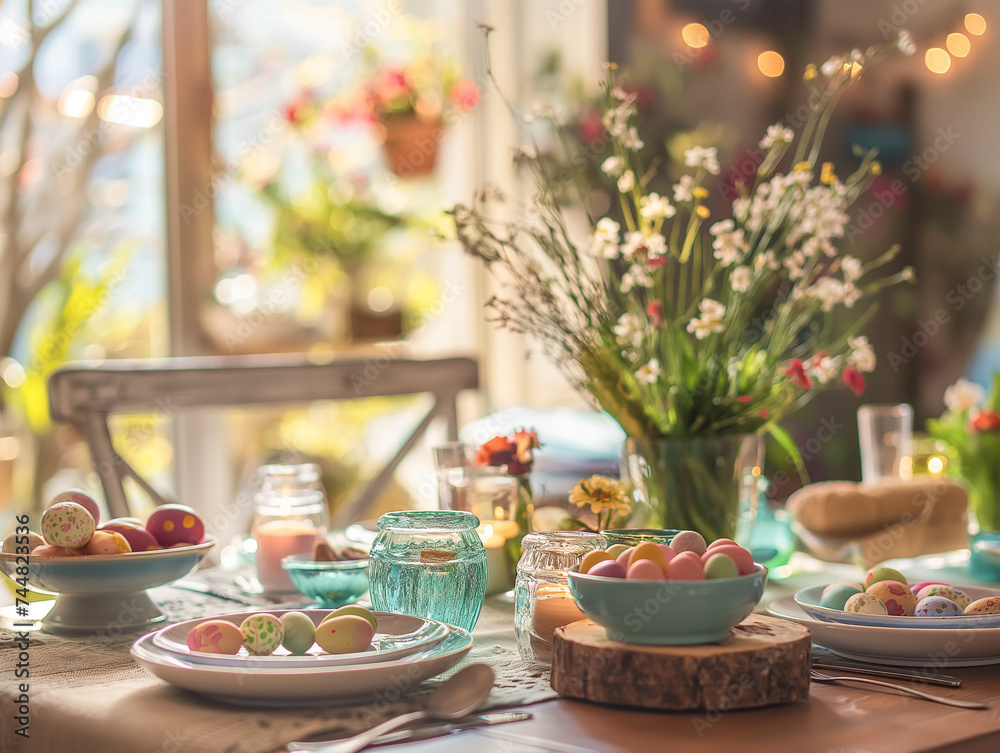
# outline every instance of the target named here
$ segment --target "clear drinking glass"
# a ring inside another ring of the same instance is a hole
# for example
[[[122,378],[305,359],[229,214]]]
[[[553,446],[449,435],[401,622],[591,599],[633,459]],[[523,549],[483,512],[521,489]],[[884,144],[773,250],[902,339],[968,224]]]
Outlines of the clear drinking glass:
[[[556,628],[584,618],[568,589],[568,571],[578,566],[587,552],[607,547],[607,540],[603,535],[584,531],[550,531],[527,534],[522,540],[523,553],[518,563],[515,587],[515,634],[520,655],[527,662],[551,663],[553,633]]]
[[[476,623],[485,597],[487,577],[486,551],[477,531],[479,521],[474,514],[462,511],[414,511],[385,513],[376,521],[379,532],[370,550],[369,563],[370,594],[373,607],[377,610],[407,614],[436,620],[471,630]]]
[[[899,478],[908,479],[912,477],[913,433],[913,415],[911,406],[907,404],[889,405],[864,405],[857,410],[863,483],[874,483],[884,478]]]
[[[606,538],[608,546],[623,544],[630,547],[646,541],[668,545],[681,530],[675,529],[609,529],[599,532]]]
[[[438,484],[439,505],[441,509],[469,511],[471,506],[466,490],[470,482],[470,473],[474,465],[476,448],[470,444],[462,442],[450,442],[433,448],[434,460]]]

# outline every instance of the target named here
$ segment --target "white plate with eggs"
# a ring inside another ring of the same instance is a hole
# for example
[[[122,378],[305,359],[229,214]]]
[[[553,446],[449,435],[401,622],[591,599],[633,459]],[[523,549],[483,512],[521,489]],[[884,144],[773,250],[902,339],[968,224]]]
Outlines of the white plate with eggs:
[[[193,663],[216,666],[262,669],[283,669],[366,664],[397,660],[412,654],[424,651],[443,641],[448,635],[450,627],[440,622],[412,616],[383,612],[373,612],[377,623],[376,631],[369,647],[364,651],[340,654],[328,654],[314,644],[305,655],[294,655],[282,646],[275,653],[267,656],[250,655],[244,647],[235,655],[191,651],[186,642],[189,631],[208,618],[185,621],[151,633],[151,643],[159,649]],[[257,610],[217,616],[210,618],[225,620],[238,625]],[[317,625],[334,610],[309,610],[303,611]],[[285,612],[299,610],[271,610],[267,612],[279,618]]]
[[[828,622],[812,618],[796,603],[792,595],[773,599],[767,606],[768,614],[796,622],[809,628],[814,643],[827,648],[843,657],[865,662],[898,666],[920,667],[929,670],[968,666],[1000,664],[1000,628],[967,629],[942,627],[936,629],[874,626]]]

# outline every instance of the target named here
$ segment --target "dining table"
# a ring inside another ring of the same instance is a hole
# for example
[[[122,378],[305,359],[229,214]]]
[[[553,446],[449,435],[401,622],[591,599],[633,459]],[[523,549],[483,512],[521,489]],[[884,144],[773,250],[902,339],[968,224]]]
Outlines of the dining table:
[[[994,753],[1000,749],[1000,663],[946,668],[963,683],[960,689],[901,683],[951,697],[985,702],[987,709],[960,709],[905,695],[891,689],[848,683],[812,683],[807,700],[762,708],[687,712],[643,710],[562,698],[550,687],[548,666],[522,661],[514,636],[514,604],[503,595],[487,598],[473,633],[475,643],[467,657],[451,670],[419,685],[374,697],[313,706],[274,703],[251,706],[220,702],[171,685],[146,672],[128,653],[137,636],[65,637],[12,629],[11,597],[0,608],[0,694],[5,700],[0,718],[0,750],[4,753],[278,753],[292,740],[336,738],[359,732],[396,714],[420,708],[433,688],[467,663],[488,663],[497,674],[493,690],[479,711],[523,711],[531,717],[521,721],[460,731],[431,739],[378,746],[385,753],[437,751],[672,751],[751,751],[811,753],[948,753],[955,751]],[[150,595],[171,622],[257,608],[274,608],[274,603],[257,596],[235,595],[231,572],[212,566],[187,577],[212,593],[200,593],[181,583],[151,589]],[[799,552],[784,566],[773,571],[758,611],[808,585],[858,576],[852,565],[822,562]],[[31,618],[40,618],[51,602],[32,603]],[[28,664],[30,676],[16,677],[18,665]],[[961,574],[961,563],[944,563]],[[928,560],[931,572],[940,561]]]

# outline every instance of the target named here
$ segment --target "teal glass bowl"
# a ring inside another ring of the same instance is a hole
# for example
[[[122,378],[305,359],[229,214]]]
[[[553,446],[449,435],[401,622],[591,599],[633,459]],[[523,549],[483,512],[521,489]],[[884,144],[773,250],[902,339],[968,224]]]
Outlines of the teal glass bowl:
[[[303,553],[284,557],[281,562],[292,583],[299,592],[312,599],[319,606],[325,608],[334,608],[354,603],[369,589],[369,560],[313,561],[311,553]]]
[[[697,581],[648,581],[611,578],[568,572],[569,589],[577,605],[586,616],[606,629],[609,639],[618,642],[654,645],[686,645],[717,642],[726,638],[731,628],[747,617],[755,608],[763,594],[767,576],[767,568],[757,563],[752,574],[724,579]]]

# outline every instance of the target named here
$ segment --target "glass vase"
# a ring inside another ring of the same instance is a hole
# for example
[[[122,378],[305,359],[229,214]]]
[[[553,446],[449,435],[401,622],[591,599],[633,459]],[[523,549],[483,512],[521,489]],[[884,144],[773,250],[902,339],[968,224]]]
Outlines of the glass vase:
[[[484,601],[487,579],[486,551],[477,531],[479,519],[471,513],[459,511],[395,511],[382,515],[377,522],[379,532],[372,545],[369,557],[370,595],[373,607],[378,610],[428,618],[470,630],[475,626]]]
[[[754,433],[709,439],[628,438],[626,442],[627,470],[639,501],[640,520],[632,523],[652,528],[696,530],[709,542],[721,538],[731,538],[743,544],[749,544],[757,509],[759,493],[757,480],[762,471],[764,447],[762,438]]]

